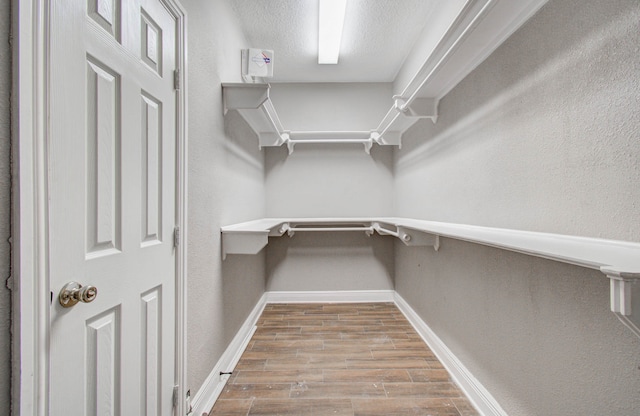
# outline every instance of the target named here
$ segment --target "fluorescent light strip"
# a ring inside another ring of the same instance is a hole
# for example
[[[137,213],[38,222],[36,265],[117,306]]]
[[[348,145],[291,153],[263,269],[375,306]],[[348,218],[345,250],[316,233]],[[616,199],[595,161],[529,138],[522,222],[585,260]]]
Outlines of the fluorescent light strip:
[[[319,39],[318,64],[337,64],[338,60],[342,35],[347,0],[319,0]]]

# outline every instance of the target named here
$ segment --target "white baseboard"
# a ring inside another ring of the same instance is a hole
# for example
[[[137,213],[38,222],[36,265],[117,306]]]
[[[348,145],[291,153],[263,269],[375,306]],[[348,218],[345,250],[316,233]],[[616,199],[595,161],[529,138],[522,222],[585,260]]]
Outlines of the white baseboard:
[[[451,375],[454,380],[476,408],[484,416],[509,416],[492,396],[398,293],[393,290],[378,290],[374,291],[299,291],[267,292],[262,296],[201,387],[193,398],[193,416],[206,416],[222,391],[229,377],[228,375],[221,376],[220,372],[232,372],[256,330],[255,326],[266,304],[273,303],[337,303],[360,302],[394,302],[424,340]]]
[[[266,303],[342,303],[383,302],[394,302],[395,290],[369,290],[367,291],[273,291],[265,293],[267,299]]]
[[[256,324],[266,304],[266,293],[260,299],[238,332],[222,355],[205,381],[193,398],[192,403],[193,410],[191,414],[194,416],[208,415],[218,397],[224,388],[230,375],[220,375],[221,371],[227,373],[233,371],[256,329]]]
[[[430,328],[400,295],[396,291],[395,296],[395,302],[397,306],[427,344],[450,374],[452,378],[479,412],[482,416],[508,416],[495,399],[471,373],[444,343]]]

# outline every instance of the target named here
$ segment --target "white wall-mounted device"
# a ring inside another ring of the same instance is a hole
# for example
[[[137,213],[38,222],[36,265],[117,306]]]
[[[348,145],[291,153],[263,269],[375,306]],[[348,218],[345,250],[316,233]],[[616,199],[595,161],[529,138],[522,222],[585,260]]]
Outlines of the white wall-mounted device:
[[[251,49],[242,49],[242,72],[243,78],[247,81],[254,82],[256,77],[265,78],[271,78],[273,75],[273,60],[274,54],[273,50],[257,49],[251,48]]]

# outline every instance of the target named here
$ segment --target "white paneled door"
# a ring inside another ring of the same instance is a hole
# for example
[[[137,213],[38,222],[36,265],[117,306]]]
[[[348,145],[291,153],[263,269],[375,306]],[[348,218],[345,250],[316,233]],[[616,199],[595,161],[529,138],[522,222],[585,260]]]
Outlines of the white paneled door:
[[[171,415],[173,411],[172,397],[176,376],[175,356],[176,346],[176,256],[174,246],[174,228],[176,224],[176,117],[177,95],[173,85],[176,62],[176,20],[158,0],[66,0],[50,2],[50,130],[48,140],[49,196],[49,268],[51,295],[50,325],[49,412],[52,416],[73,415]],[[71,292],[66,300],[84,296],[85,301],[66,308],[59,302],[59,292],[68,282],[77,282],[85,288],[92,286],[97,290]]]

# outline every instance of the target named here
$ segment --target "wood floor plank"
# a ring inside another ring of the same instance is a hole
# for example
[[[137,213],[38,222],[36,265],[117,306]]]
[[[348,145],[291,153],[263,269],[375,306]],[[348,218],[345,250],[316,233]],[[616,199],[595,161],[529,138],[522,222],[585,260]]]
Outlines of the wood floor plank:
[[[408,399],[404,398],[398,399],[377,399],[352,399],[354,412],[354,416],[405,416],[409,415],[430,416],[461,416],[450,399],[434,399],[414,398]]]
[[[276,415],[281,416],[305,415],[322,416],[353,416],[354,414],[350,399],[338,399],[329,401],[324,399],[290,399],[282,400],[260,399],[255,399],[249,412],[249,416],[272,416]]]
[[[322,339],[306,339],[302,338],[297,340],[271,341],[262,341],[260,342],[256,341],[250,350],[253,351],[270,351],[274,353],[296,351],[299,349],[316,349],[321,350],[324,346]]]
[[[292,370],[270,371],[239,371],[234,379],[234,383],[249,384],[256,384],[265,383],[269,384],[276,383],[288,383],[311,382],[323,382],[323,370],[315,369],[311,369],[309,370]]]
[[[230,399],[251,399],[255,398],[284,399],[289,397],[291,392],[291,383],[273,384],[266,384],[262,383],[254,384],[248,384],[237,383],[233,384],[228,384],[223,391],[225,398]]]
[[[452,401],[456,407],[461,416],[480,416],[480,414],[472,405],[467,398],[455,398],[457,399],[452,399]]]
[[[349,369],[345,370],[326,370],[323,372],[324,376],[324,382],[330,383],[335,382],[367,382],[372,383],[395,382],[411,382],[411,379],[407,370],[393,369]]]
[[[306,384],[293,385],[291,391],[291,398],[326,398],[332,400],[336,398],[350,398],[355,397],[362,398],[377,397],[382,398],[386,397],[386,393],[382,383],[304,383]]]
[[[460,390],[451,382],[425,382],[423,383],[384,383],[384,388],[388,397],[391,398],[409,397],[422,398],[457,398],[461,396]]]
[[[284,359],[274,358],[268,360],[264,369],[268,371],[279,370],[310,369],[347,369],[347,359],[335,358],[329,356],[323,359],[312,359],[308,357],[302,356],[303,357],[287,358]]]
[[[245,359],[240,360],[236,367],[234,371],[246,370],[261,371],[265,370],[265,368],[267,361],[266,359]]]
[[[442,369],[409,369],[408,372],[413,382],[417,383],[428,382],[437,382],[450,381],[451,379],[449,374],[446,370]]]
[[[394,348],[395,349],[378,349],[372,350],[372,357],[375,359],[385,360],[392,359],[405,359],[418,358],[423,359],[429,361],[434,361],[438,359],[435,356],[430,350],[426,349],[410,349],[410,350]]]
[[[309,340],[317,339],[322,340],[338,340],[342,339],[341,333],[306,333],[304,334],[300,333],[298,334],[277,334],[274,339],[275,341],[296,340],[302,340],[300,339]]]
[[[346,361],[347,368],[391,369],[422,369],[429,368],[429,364],[425,359],[405,358],[400,358],[396,359],[359,359],[355,360],[351,359]]]
[[[231,399],[227,399],[219,398],[216,402],[210,414],[212,416],[233,416],[248,415],[249,411],[254,399],[245,399],[239,400]]]

